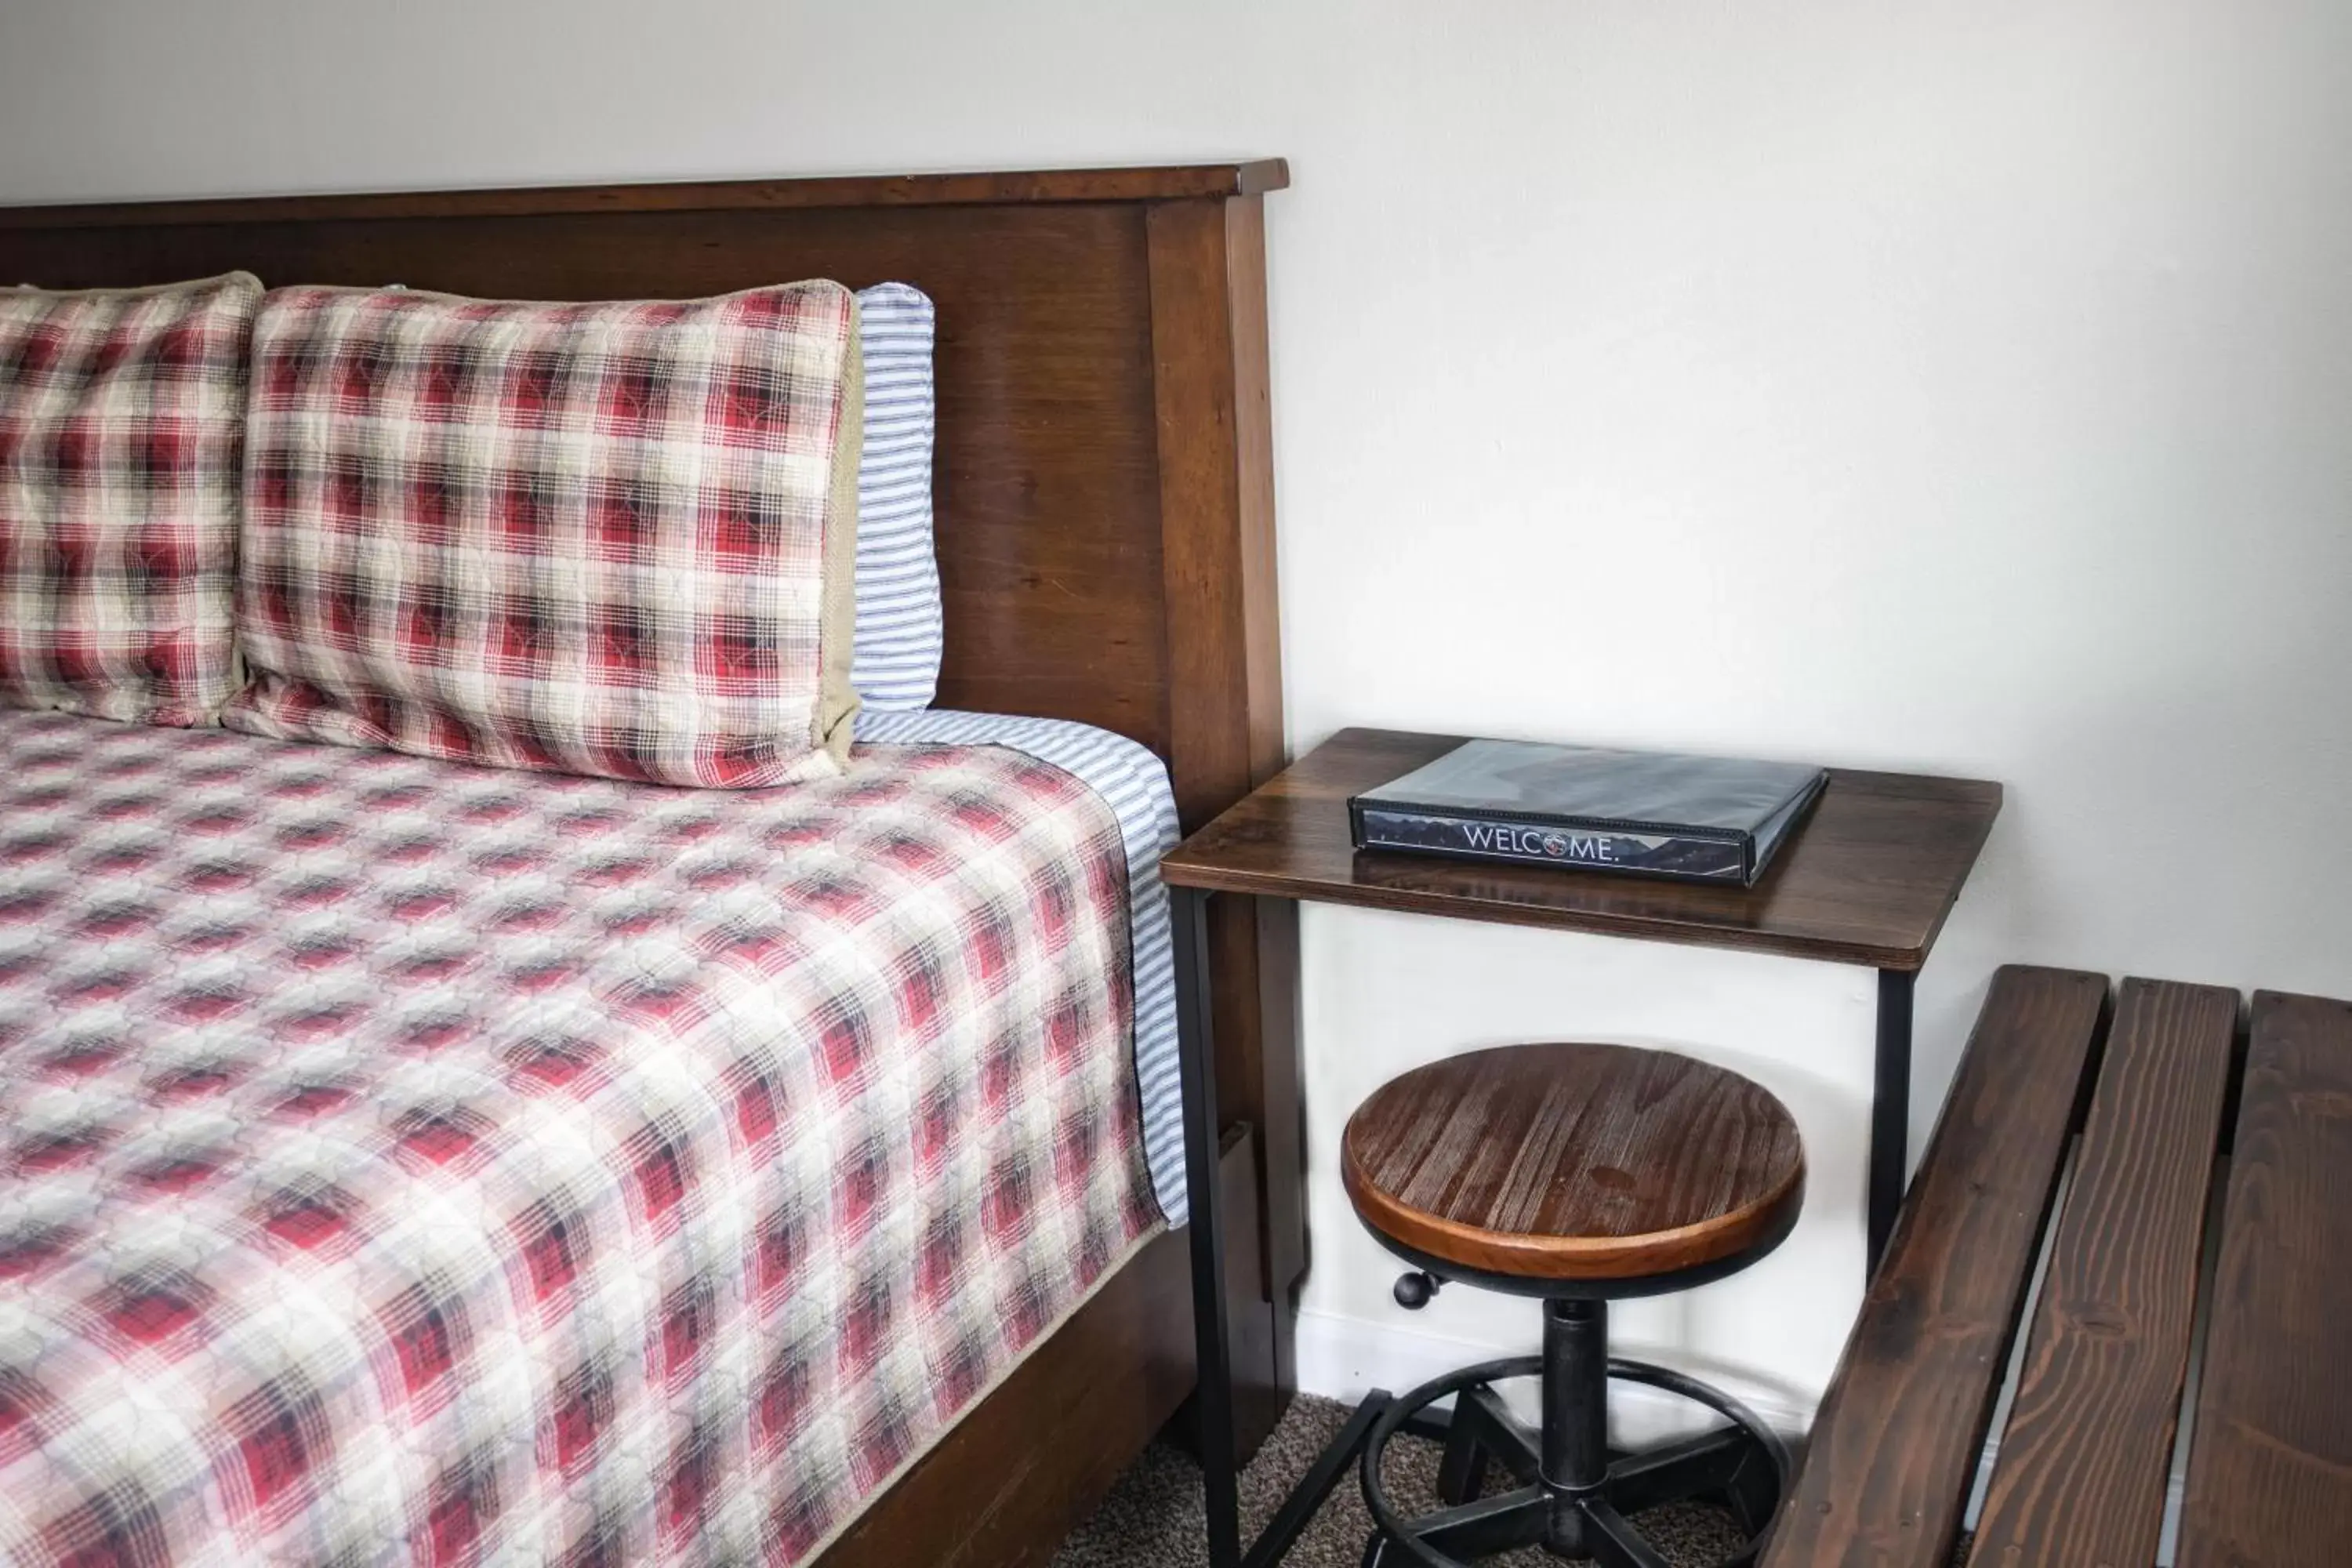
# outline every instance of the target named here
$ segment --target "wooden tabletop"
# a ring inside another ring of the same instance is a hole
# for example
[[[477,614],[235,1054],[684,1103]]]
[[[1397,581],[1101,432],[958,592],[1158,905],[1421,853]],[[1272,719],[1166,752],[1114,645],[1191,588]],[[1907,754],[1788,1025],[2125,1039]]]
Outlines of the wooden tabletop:
[[[1989,834],[2002,796],[1998,783],[1833,769],[1821,800],[1754,889],[1706,886],[1583,869],[1494,865],[1352,848],[1346,799],[1426,763],[1463,742],[1463,737],[1350,728],[1339,732],[1209,824],[1162,859],[1163,879],[1176,886],[1764,952],[1906,972],[1921,968]]]

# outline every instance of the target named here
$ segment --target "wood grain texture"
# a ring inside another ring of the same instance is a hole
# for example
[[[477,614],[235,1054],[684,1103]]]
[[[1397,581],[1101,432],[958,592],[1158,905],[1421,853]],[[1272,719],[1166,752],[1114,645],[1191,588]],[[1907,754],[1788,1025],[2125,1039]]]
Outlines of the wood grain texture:
[[[1345,806],[1348,796],[1400,775],[1459,745],[1463,737],[1355,729],[1342,731],[1189,839],[1162,861],[1163,877],[1175,885],[1764,952],[1913,972],[1923,963],[1989,833],[2000,804],[2000,786],[1984,782],[1836,770],[1809,818],[1755,889],[1719,888],[1549,867],[1493,866],[1352,848]]]
[[[1166,604],[1171,773],[1182,825],[1194,827],[1279,771],[1283,757],[1262,203],[1250,196],[1158,202],[1145,209],[1163,594]],[[1264,1435],[1255,1413],[1278,1412],[1294,1384],[1295,1284],[1305,1269],[1304,1166],[1296,999],[1297,910],[1281,902],[1227,898],[1211,905],[1208,941],[1213,961],[1213,1027],[1224,1115],[1255,1124],[1267,1176],[1259,1228],[1271,1322],[1271,1362],[1236,1378],[1243,1452]]]
[[[1129,202],[1255,195],[1287,187],[1288,165],[1279,158],[1203,164],[1035,171],[883,174],[722,182],[673,182],[119,204],[77,204],[0,208],[0,229],[198,223],[313,223],[342,217],[427,218],[530,216],[562,213],[675,212],[793,208]]]
[[[2252,1001],[2251,1038],[2233,1147],[2205,1360],[2191,1436],[2188,1489],[2177,1563],[2180,1568],[2338,1568],[2352,1558],[2352,1003],[2260,992]]]
[[[2156,1560],[2183,1383],[2189,1355],[2210,1185],[2232,1073],[2239,998],[2235,991],[2134,979],[2124,983],[2053,1245],[2011,1413],[2001,1436],[1999,1462],[1976,1529],[1969,1563],[1985,1568],[2045,1563],[2145,1564]]]
[[[2065,1153],[2096,1058],[2108,984],[2098,974],[2012,965],[1998,971],[1922,1164],[1816,1420],[1806,1455],[1761,1562],[1764,1568],[1947,1568]]]
[[[936,511],[947,632],[940,705],[1077,720],[1139,739],[1170,763],[1188,823],[1214,816],[1281,765],[1261,194],[1286,184],[1286,169],[1275,160],[1163,168],[569,187],[0,209],[0,279],[65,288],[137,285],[247,268],[270,283],[405,284],[494,299],[688,298],[805,277],[915,283],[938,302]],[[861,1521],[838,1560],[1004,1568],[1036,1561],[1138,1450],[1169,1402],[1160,1341],[1171,1303],[1186,1318],[1184,1279],[1154,1263],[1150,1286],[1115,1281]],[[1304,1261],[1297,1085],[1295,910],[1226,900],[1211,946],[1224,1120],[1265,1128],[1245,1234],[1259,1248],[1238,1315],[1245,1453],[1291,1388],[1292,1282]],[[1190,1379],[1189,1323],[1177,1338]]]
[[[1346,1190],[1366,1225],[1414,1250],[1471,1269],[1534,1279],[1622,1279],[1672,1273],[1738,1255],[1791,1217],[1802,1200],[1804,1163],[1796,1123],[1776,1097],[1748,1079],[1677,1053],[1609,1044],[1564,1043],[1507,1046],[1445,1058],[1392,1079],[1358,1108],[1344,1131],[1340,1163]]]

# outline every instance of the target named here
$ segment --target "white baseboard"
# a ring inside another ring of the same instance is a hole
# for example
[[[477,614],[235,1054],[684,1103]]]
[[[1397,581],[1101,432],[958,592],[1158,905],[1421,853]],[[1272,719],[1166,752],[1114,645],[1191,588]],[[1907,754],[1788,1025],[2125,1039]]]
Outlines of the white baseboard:
[[[1376,1387],[1397,1393],[1477,1362],[1531,1352],[1533,1344],[1497,1347],[1390,1324],[1302,1309],[1296,1337],[1297,1382],[1300,1392],[1354,1403]],[[1628,1446],[1639,1447],[1701,1429],[1710,1418],[1684,1399],[1638,1384],[1618,1384],[1611,1391],[1612,1436]],[[1791,1436],[1802,1433],[1811,1422],[1813,1405],[1711,1367],[1678,1367],[1737,1397],[1776,1430]],[[1530,1421],[1536,1416],[1532,1382],[1506,1389],[1506,1397]],[[1670,1363],[1675,1359],[1633,1345],[1620,1348],[1624,1355]]]

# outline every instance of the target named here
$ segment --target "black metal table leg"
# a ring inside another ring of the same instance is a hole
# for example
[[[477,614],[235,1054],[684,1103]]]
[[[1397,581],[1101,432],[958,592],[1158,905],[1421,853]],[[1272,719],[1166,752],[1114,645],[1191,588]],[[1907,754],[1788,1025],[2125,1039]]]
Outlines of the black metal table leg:
[[[1867,1179],[1865,1279],[1874,1275],[1890,1238],[1906,1186],[1914,1011],[1915,975],[1908,971],[1878,970],[1874,1103]]]
[[[1391,1396],[1383,1390],[1374,1390],[1326,1447],[1249,1548],[1243,1568],[1275,1568],[1283,1559],[1356,1461],[1369,1433],[1390,1404]]]
[[[1384,1391],[1374,1391],[1329,1444],[1244,1555],[1239,1517],[1230,1328],[1225,1289],[1221,1171],[1222,1134],[1218,1116],[1207,949],[1207,891],[1171,888],[1171,899],[1197,1367],[1194,1404],[1210,1568],[1270,1568],[1281,1560],[1350,1466],[1390,1400]]]
[[[1224,1283],[1223,1231],[1220,1203],[1220,1136],[1206,953],[1208,894],[1195,889],[1171,889],[1177,992],[1180,1058],[1196,1351],[1194,1406],[1202,1473],[1209,1568],[1240,1568],[1241,1555],[1229,1324]]]

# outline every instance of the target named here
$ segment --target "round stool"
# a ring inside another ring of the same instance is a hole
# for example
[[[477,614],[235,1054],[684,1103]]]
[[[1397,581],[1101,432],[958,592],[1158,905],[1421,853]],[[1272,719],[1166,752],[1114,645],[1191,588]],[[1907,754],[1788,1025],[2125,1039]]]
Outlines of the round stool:
[[[1801,1205],[1804,1169],[1800,1135],[1785,1106],[1753,1080],[1675,1053],[1604,1044],[1529,1044],[1473,1052],[1425,1066],[1388,1082],[1355,1111],[1343,1138],[1343,1181],[1360,1217],[1383,1245],[1413,1267],[1396,1285],[1398,1302],[1415,1309],[1449,1280],[1544,1300],[1543,1353],[1475,1365],[1421,1385],[1387,1406],[1371,1428],[1362,1457],[1362,1489],[1375,1525],[1364,1564],[1405,1562],[1441,1568],[1524,1545],[1635,1568],[1664,1562],[1626,1519],[1660,1503],[1701,1498],[1726,1504],[1748,1541],[1729,1563],[1748,1562],[1789,1479],[1789,1455],[1770,1428],[1732,1397],[1671,1370],[1607,1355],[1608,1301],[1685,1289],[1734,1273],[1766,1256],[1788,1236]],[[1606,1438],[1610,1378],[1659,1387],[1714,1410],[1728,1423],[1698,1437],[1638,1455],[1612,1451]],[[1441,1511],[1411,1521],[1398,1516],[1381,1481],[1386,1443],[1446,1394],[1456,1395],[1439,1477]],[[1528,1431],[1493,1389],[1497,1381],[1540,1378],[1541,1431]],[[1483,1499],[1478,1490],[1489,1458],[1510,1472],[1518,1489]]]

